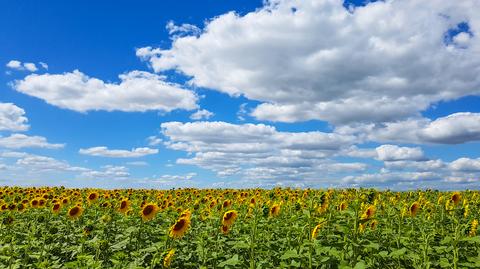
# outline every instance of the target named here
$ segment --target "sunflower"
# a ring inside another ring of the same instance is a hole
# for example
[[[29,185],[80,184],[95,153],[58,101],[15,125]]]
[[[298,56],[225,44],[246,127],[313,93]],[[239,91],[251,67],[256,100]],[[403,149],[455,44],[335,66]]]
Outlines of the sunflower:
[[[185,209],[187,210],[184,210],[181,214],[179,218],[186,218],[190,220],[191,218],[192,213],[191,212],[189,209]]]
[[[185,218],[179,218],[175,224],[171,226],[170,231],[169,233],[170,237],[176,238],[180,238],[181,237],[185,234],[188,229],[191,221]]]
[[[27,206],[22,203],[21,203],[17,205],[17,209],[19,212],[23,212],[26,208],[26,207]]]
[[[175,249],[171,249],[166,255],[163,261],[163,266],[166,268],[170,267],[170,265],[172,261],[175,251]]]
[[[89,203],[95,202],[99,197],[99,194],[96,192],[90,192],[88,195],[87,199]]]
[[[459,192],[456,192],[452,194],[451,199],[451,201],[455,204],[453,205],[457,205],[460,202],[461,198],[461,196]]]
[[[270,216],[274,217],[279,215],[280,213],[280,204],[274,204],[270,209],[269,211],[270,215]]]
[[[238,212],[234,210],[230,210],[226,212],[225,212],[222,219],[222,225],[226,226],[231,227],[238,216]]]
[[[83,212],[83,208],[79,205],[75,205],[75,206],[69,209],[68,213],[68,217],[72,219],[77,219],[81,216]]]
[[[130,206],[130,201],[127,199],[123,199],[120,203],[118,211],[124,214],[127,212]]]
[[[371,206],[368,206],[364,212],[361,217],[362,220],[367,220],[373,217],[375,213],[376,209],[374,205],[369,205]]]
[[[53,204],[52,208],[52,212],[56,214],[59,213],[59,212],[61,208],[61,204],[57,203]]]
[[[44,198],[40,198],[38,201],[38,206],[39,208],[43,208],[46,204],[46,200]]]
[[[479,223],[477,219],[474,219],[471,224],[471,227],[469,232],[469,236],[475,236],[477,234],[477,230],[478,226]]]
[[[143,207],[141,211],[141,216],[144,221],[147,221],[153,219],[158,211],[159,210],[156,204],[152,203],[146,203]]]
[[[376,226],[377,228],[378,222],[377,220],[373,220],[372,222],[371,220],[370,227],[372,230],[375,230]]]
[[[34,198],[36,199],[31,200],[30,205],[31,203],[31,207],[36,208],[37,208],[39,203],[38,199]]]
[[[409,209],[410,215],[414,217],[415,215],[416,217],[416,215],[420,209],[420,204],[417,202],[413,202],[415,203],[412,203]]]

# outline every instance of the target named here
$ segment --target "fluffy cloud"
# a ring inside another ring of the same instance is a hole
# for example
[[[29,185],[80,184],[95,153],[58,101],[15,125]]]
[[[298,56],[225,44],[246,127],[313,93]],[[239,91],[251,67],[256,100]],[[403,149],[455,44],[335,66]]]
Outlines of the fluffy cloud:
[[[378,159],[382,161],[398,161],[413,160],[417,161],[425,159],[422,149],[417,147],[413,148],[407,147],[401,147],[394,145],[383,145],[376,148],[376,151],[378,155]]]
[[[63,148],[65,144],[55,144],[49,143],[45,137],[37,136],[29,136],[22,134],[12,134],[7,137],[0,137],[0,147],[16,149],[21,148],[35,148],[56,149]]]
[[[197,120],[208,119],[214,115],[215,114],[205,109],[200,109],[202,110],[198,110],[190,116],[190,119],[195,120]]]
[[[10,60],[6,65],[8,68],[16,70],[26,70],[32,72],[34,72],[38,70],[38,69],[35,63],[27,62],[23,63],[17,60]],[[40,66],[45,69],[48,69],[48,65],[42,62],[39,62]]]
[[[38,171],[63,171],[84,172],[90,170],[85,168],[72,166],[65,161],[60,161],[50,157],[35,155],[28,154],[28,155],[16,161],[16,165],[26,168],[29,170]]]
[[[24,131],[29,129],[28,123],[27,125],[28,120],[25,116],[25,111],[21,108],[12,103],[0,103],[0,131]]]
[[[177,163],[182,164],[196,165],[216,172],[218,176],[226,176],[239,175],[245,178],[270,179],[277,178],[309,178],[318,177],[320,172],[323,176],[329,174],[355,172],[365,170],[367,165],[360,163],[339,163],[330,158],[336,153],[346,147],[351,147],[356,137],[331,133],[315,132],[279,132],[272,126],[261,124],[243,124],[239,125],[223,122],[193,122],[187,123],[173,122],[161,123],[161,129],[164,136],[169,139],[164,143],[170,149],[186,151],[194,155],[190,158],[183,158],[177,159]]]
[[[197,108],[197,96],[191,91],[184,89],[177,85],[172,83],[166,82],[164,77],[141,71],[132,71],[128,73],[120,75],[120,83],[108,83],[96,78],[92,78],[75,69],[73,72],[61,74],[41,74],[43,75],[32,74],[21,80],[16,81],[13,85],[14,89],[25,94],[33,96],[41,99],[52,105],[80,112],[84,112],[92,110],[121,111],[139,111],[156,110],[169,112],[175,109],[179,109],[192,110]]]
[[[154,149],[145,147],[141,148],[134,148],[131,150],[127,150],[109,149],[103,145],[98,147],[93,147],[85,149],[80,149],[79,152],[81,154],[93,156],[109,157],[116,158],[132,158],[141,157],[158,153],[158,149]]]
[[[139,49],[137,55],[148,61],[156,72],[174,69],[192,78],[191,83],[198,86],[214,89],[234,96],[242,95],[250,99],[262,102],[251,114],[259,119],[290,122],[314,119],[325,120],[337,125],[355,122],[389,122],[416,115],[437,101],[453,99],[468,95],[480,94],[480,78],[478,74],[480,63],[480,40],[478,33],[480,22],[475,11],[480,9],[480,3],[474,0],[456,1],[435,0],[431,1],[379,1],[351,10],[344,9],[342,0],[274,0],[266,2],[264,7],[243,16],[230,12],[214,18],[208,22],[202,32],[175,38],[169,50],[148,47]],[[468,32],[459,29],[460,23],[468,23]]]
[[[475,159],[465,158],[460,158],[450,163],[450,168],[455,171],[470,172],[480,172],[480,158]]]
[[[129,171],[127,167],[121,166],[106,165],[101,168],[103,169],[98,171],[96,170],[89,170],[81,173],[79,177],[98,179],[125,179],[130,177],[130,175]]]
[[[343,134],[356,135],[362,139],[371,141],[388,142],[397,142],[418,143],[457,144],[480,140],[480,113],[462,112],[453,114],[433,120],[422,118],[416,118],[393,122],[389,122],[381,124],[356,124],[337,127],[334,131]]]

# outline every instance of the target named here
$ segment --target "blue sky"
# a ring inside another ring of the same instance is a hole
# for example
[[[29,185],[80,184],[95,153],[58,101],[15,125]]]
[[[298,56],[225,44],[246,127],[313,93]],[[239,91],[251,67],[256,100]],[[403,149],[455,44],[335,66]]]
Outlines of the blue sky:
[[[414,1],[306,1],[279,0],[270,2],[254,1],[141,1],[134,4],[128,1],[78,2],[51,1],[48,5],[37,1],[3,2],[0,6],[0,185],[62,185],[71,187],[138,188],[208,187],[342,187],[359,186],[400,189],[423,188],[457,189],[478,188],[480,136],[480,42],[478,36],[480,22],[473,12],[479,8],[478,1],[431,1],[425,4]]]

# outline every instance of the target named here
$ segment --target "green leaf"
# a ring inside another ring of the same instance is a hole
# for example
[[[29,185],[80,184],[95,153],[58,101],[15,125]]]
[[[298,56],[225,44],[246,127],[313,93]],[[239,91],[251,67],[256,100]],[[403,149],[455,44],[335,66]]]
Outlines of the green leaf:
[[[284,260],[293,258],[297,258],[300,256],[298,255],[296,250],[289,250],[285,252],[280,258],[280,259]]]

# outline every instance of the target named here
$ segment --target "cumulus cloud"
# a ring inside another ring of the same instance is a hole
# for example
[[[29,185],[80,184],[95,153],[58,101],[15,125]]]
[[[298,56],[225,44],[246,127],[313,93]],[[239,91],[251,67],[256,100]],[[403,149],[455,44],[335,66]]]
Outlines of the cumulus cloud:
[[[177,158],[177,164],[185,164],[194,165],[214,171],[221,177],[237,175],[247,178],[269,179],[276,178],[307,178],[318,177],[319,173],[323,175],[342,172],[356,172],[366,169],[366,165],[362,163],[339,163],[330,158],[337,152],[346,147],[351,147],[356,137],[331,133],[316,132],[278,132],[275,127],[262,124],[234,124],[223,122],[192,122],[188,123],[174,122],[161,123],[162,134],[168,139],[164,144],[171,149],[185,151],[194,155],[189,158]]]
[[[39,69],[38,68],[35,63],[28,62],[22,63],[21,61],[15,60],[10,60],[5,66],[11,69],[22,71],[22,70],[26,70],[31,72],[35,72]],[[41,68],[47,69],[46,64],[44,63],[38,63],[43,67]]]
[[[147,139],[149,147],[150,146],[156,146],[160,145],[163,141],[162,139],[156,136],[149,136]]]
[[[190,119],[195,120],[209,119],[210,118],[215,114],[205,109],[200,109],[202,110],[198,110],[190,116]]]
[[[21,108],[12,103],[0,103],[0,131],[25,131],[29,129],[29,125],[27,124],[28,120],[25,116],[25,111]]]
[[[425,118],[414,118],[400,121],[377,124],[356,124],[337,127],[334,131],[343,134],[357,135],[360,139],[371,141],[388,142],[401,142],[422,144],[425,143],[448,144],[457,144],[480,140],[480,113],[460,112],[432,120]]]
[[[467,158],[463,157],[465,158],[460,158],[454,161],[449,164],[450,168],[455,171],[470,172],[480,172],[480,158],[474,159]]]
[[[134,148],[130,150],[108,149],[107,147],[103,146],[93,147],[85,149],[80,149],[79,152],[81,154],[93,156],[109,157],[116,158],[134,158],[141,157],[158,153],[158,149],[154,149],[146,147],[140,148]]]
[[[233,96],[242,95],[249,99],[262,102],[251,114],[259,119],[290,122],[316,119],[328,121],[336,125],[358,122],[388,122],[415,116],[435,102],[480,94],[480,78],[478,74],[480,63],[480,40],[476,34],[480,26],[476,10],[480,10],[480,3],[474,0],[456,1],[435,0],[431,1],[377,1],[352,10],[344,8],[342,0],[275,0],[266,2],[264,7],[244,15],[230,12],[211,19],[200,34],[192,34],[174,39],[170,49],[161,49],[149,47],[139,49],[136,54],[148,61],[156,72],[175,69],[191,78],[191,84],[224,92]],[[469,32],[463,31],[457,26],[462,23],[468,23]],[[450,36],[451,43],[444,41],[449,33],[455,33]]]
[[[0,137],[0,147],[16,149],[21,148],[35,148],[56,149],[63,148],[66,144],[57,144],[49,143],[45,137],[39,136],[30,136],[22,134],[12,134],[7,137]]]
[[[23,167],[30,170],[37,171],[64,171],[81,172],[88,171],[87,168],[72,166],[65,161],[61,161],[50,157],[45,156],[35,155],[28,154],[28,155],[16,161],[16,165]]]
[[[80,112],[85,112],[93,110],[120,111],[127,111],[125,112],[156,110],[168,112],[177,109],[193,110],[197,108],[197,95],[191,91],[182,88],[178,85],[172,83],[166,82],[164,77],[146,72],[140,71],[132,71],[125,74],[119,75],[120,83],[108,83],[96,78],[92,78],[75,69],[75,71],[61,74],[44,74],[40,75],[34,74],[29,75],[22,80],[18,80],[12,84],[14,89],[25,94],[39,98],[52,105]]]
[[[413,148],[409,147],[400,147],[396,145],[382,145],[378,147],[377,146],[376,151],[378,156],[378,160],[385,161],[398,161],[413,160],[417,161],[421,160],[425,160],[424,154],[421,148],[417,147]]]

